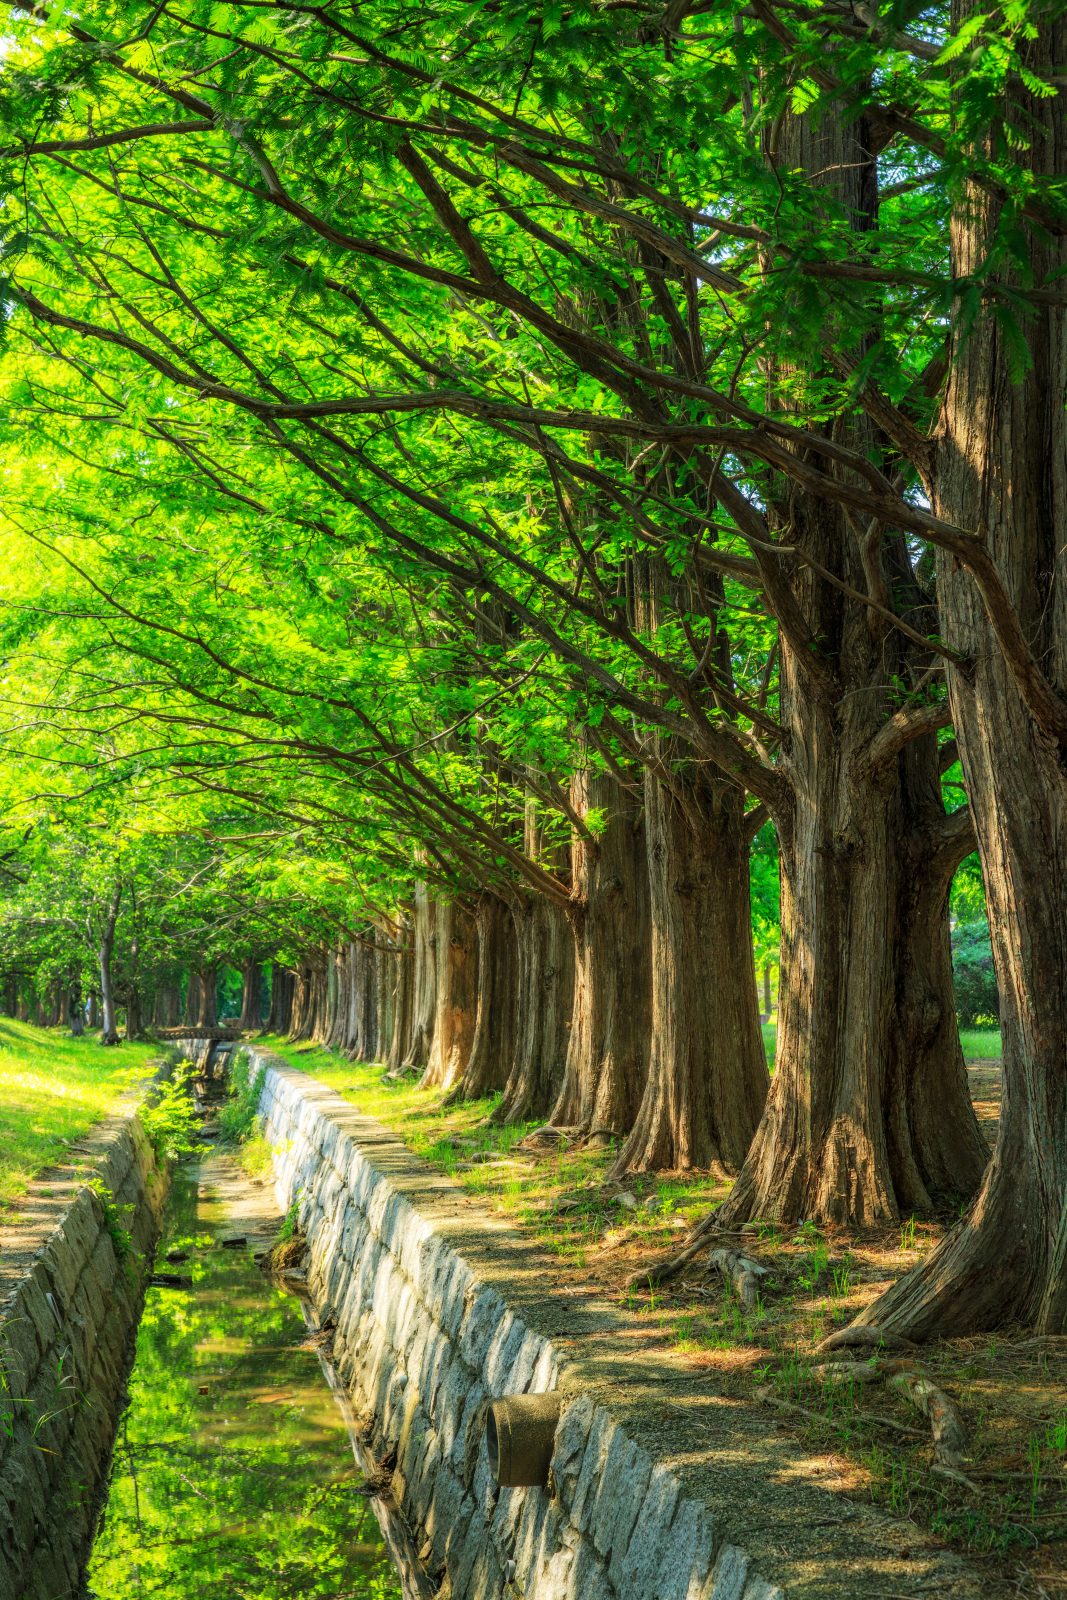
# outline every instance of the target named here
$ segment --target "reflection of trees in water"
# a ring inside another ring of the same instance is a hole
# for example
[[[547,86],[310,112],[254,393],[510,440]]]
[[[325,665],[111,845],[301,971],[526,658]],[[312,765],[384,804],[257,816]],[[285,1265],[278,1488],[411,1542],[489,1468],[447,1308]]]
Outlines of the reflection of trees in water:
[[[246,1252],[223,1251],[195,1230],[195,1197],[179,1180],[168,1247],[189,1249],[193,1291],[150,1293],[138,1339],[130,1405],[117,1442],[109,1501],[94,1552],[89,1583],[106,1600],[143,1600],[165,1591],[172,1600],[399,1600],[401,1591],[369,1503],[355,1491],[361,1479],[350,1456],[344,1428],[313,1352],[299,1348],[306,1332],[296,1303],[261,1276]]]

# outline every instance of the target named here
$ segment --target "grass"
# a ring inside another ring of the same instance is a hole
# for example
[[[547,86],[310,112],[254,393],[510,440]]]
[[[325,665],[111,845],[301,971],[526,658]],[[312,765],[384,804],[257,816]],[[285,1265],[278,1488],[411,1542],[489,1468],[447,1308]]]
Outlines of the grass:
[[[559,1281],[594,1292],[629,1313],[669,1383],[674,1364],[697,1367],[727,1399],[764,1407],[771,1426],[786,1426],[844,1474],[848,1490],[926,1525],[958,1548],[1014,1566],[1023,1561],[1037,1586],[1019,1594],[1061,1593],[1041,1587],[1049,1574],[1064,1571],[1067,1528],[1067,1350],[1011,1335],[946,1341],[922,1353],[937,1382],[958,1399],[972,1436],[978,1492],[932,1473],[930,1436],[919,1416],[891,1389],[830,1386],[813,1370],[813,1349],[826,1333],[852,1320],[873,1298],[932,1249],[953,1217],[902,1219],[894,1225],[852,1232],[803,1224],[753,1224],[744,1247],[768,1268],[756,1306],[747,1307],[699,1260],[682,1276],[657,1287],[627,1288],[627,1280],[658,1255],[679,1248],[689,1224],[727,1194],[730,1180],[711,1175],[643,1174],[616,1183],[607,1177],[615,1151],[558,1145],[518,1148],[531,1125],[500,1127],[491,1122],[495,1098],[445,1106],[439,1090],[421,1090],[411,1076],[389,1081],[380,1065],[356,1064],[316,1047],[275,1038],[263,1042],[387,1126],[411,1149],[539,1243],[552,1260]],[[995,1079],[998,1032],[983,1028],[962,1034],[965,1053]],[[986,1084],[994,1123],[999,1089]],[[774,1024],[764,1026],[764,1040],[773,1046]]]
[[[1002,1053],[1000,1029],[996,1026],[960,1029],[960,1039],[966,1061],[999,1061]],[[760,1025],[768,1066],[773,1068],[777,1026],[776,1022],[767,1022]]]
[[[1000,1031],[998,1027],[984,1027],[960,1030],[960,1037],[964,1055],[968,1061],[1000,1060],[1002,1052]]]
[[[103,1048],[93,1035],[75,1039],[60,1030],[46,1030],[9,1019],[0,1019],[0,1105],[4,1109],[0,1126],[0,1222],[17,1221],[17,1202],[37,1172],[64,1158],[67,1146],[110,1112],[121,1095],[144,1074],[149,1063],[159,1058],[159,1045],[125,1044],[116,1048]]]

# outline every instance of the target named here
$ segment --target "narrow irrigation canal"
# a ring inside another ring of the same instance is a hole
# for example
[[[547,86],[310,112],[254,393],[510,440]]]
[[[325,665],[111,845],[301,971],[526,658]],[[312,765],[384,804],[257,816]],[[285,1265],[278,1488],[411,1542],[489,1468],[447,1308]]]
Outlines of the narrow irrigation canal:
[[[94,1548],[87,1591],[103,1600],[193,1600],[399,1600],[405,1591],[386,1550],[342,1417],[307,1333],[299,1302],[262,1272],[253,1258],[276,1236],[278,1222],[268,1190],[249,1182],[232,1156],[214,1152],[177,1170],[156,1268],[185,1280],[180,1287],[150,1287],[130,1383],[131,1403],[119,1426],[110,1494]]]

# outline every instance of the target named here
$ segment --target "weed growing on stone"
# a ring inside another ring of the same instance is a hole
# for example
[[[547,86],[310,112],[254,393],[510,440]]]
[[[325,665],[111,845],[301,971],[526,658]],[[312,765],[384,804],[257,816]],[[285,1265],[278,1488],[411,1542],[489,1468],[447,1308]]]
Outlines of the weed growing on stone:
[[[119,1207],[112,1192],[99,1175],[88,1179],[87,1186],[95,1196],[102,1211],[105,1228],[112,1242],[116,1257],[121,1262],[132,1260],[133,1252],[132,1236],[124,1221],[131,1214],[133,1207],[128,1205]]]
[[[170,1080],[160,1085],[150,1104],[143,1106],[139,1113],[139,1119],[160,1162],[178,1160],[196,1151],[199,1141],[195,1110],[189,1087],[191,1068],[182,1063]]]

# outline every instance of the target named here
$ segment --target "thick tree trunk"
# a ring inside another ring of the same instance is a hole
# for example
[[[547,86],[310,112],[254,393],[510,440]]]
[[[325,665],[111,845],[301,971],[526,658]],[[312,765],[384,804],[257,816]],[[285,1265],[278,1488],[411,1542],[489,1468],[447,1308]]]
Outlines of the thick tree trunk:
[[[271,1003],[265,1030],[272,1035],[283,1036],[289,1033],[292,1025],[295,975],[291,969],[281,966],[276,960],[271,967]]]
[[[800,781],[800,750],[793,746],[798,798],[793,826],[782,840],[782,962],[776,1067],[765,1114],[738,1183],[720,1213],[723,1221],[810,1218],[863,1226],[955,1203],[975,1192],[988,1155],[970,1101],[955,1023],[947,913],[948,884],[966,843],[957,822],[946,818],[940,802],[934,741],[928,737],[894,760],[875,782],[859,751],[849,762],[846,730],[830,728],[813,707],[807,782]]]
[[[1003,1085],[997,1145],[973,1210],[925,1262],[870,1309],[871,1320],[914,1337],[954,1335],[1020,1321],[1048,1334],[1067,1334],[1067,845],[1067,785],[1061,737],[1041,726],[1020,692],[1024,663],[1017,646],[997,638],[973,578],[947,554],[940,558],[939,597],[944,638],[970,665],[948,670],[955,728],[977,829],[999,987],[1003,1050]],[[989,313],[957,341],[943,409],[933,499],[936,512],[964,529],[979,529],[1027,644],[1061,706],[1067,698],[1067,316],[1062,306],[1041,306],[1017,323],[1029,346],[1032,365],[1023,382],[1009,382],[1001,327]],[[1062,179],[1067,168],[1067,130],[1060,98],[1033,100],[1016,84],[1013,123],[1027,127],[1034,171]],[[961,277],[980,269],[997,217],[993,198],[975,191],[954,225],[954,271]],[[1039,77],[1056,73],[1067,56],[1067,22],[1042,20],[1041,32],[1027,47],[1028,64]],[[1034,235],[1031,256],[1038,285],[1067,266],[1065,241]]]
[[[467,1067],[473,1041],[476,1016],[478,984],[477,968],[478,948],[474,917],[460,904],[441,898],[437,902],[435,945],[436,961],[436,1005],[433,1036],[429,1060],[421,1081],[423,1087],[453,1088]]]
[[[121,899],[121,884],[116,884],[106,915],[98,952],[102,1007],[101,1043],[106,1046],[114,1046],[119,1043],[112,978],[112,960],[116,927]]]
[[[415,892],[413,959],[414,963],[411,1038],[401,1066],[405,1069],[424,1069],[430,1060],[436,1014],[436,978],[437,974],[436,943],[437,902],[429,893],[425,884],[417,882]]]
[[[94,991],[88,996],[88,1009],[86,1022],[88,1030],[93,1031],[99,1026],[100,1019],[99,1014],[99,1004],[98,997]]]
[[[680,779],[672,791],[650,771],[645,780],[647,845],[651,898],[651,1051],[649,1076],[637,1121],[612,1171],[617,1175],[636,1170],[720,1167],[733,1172],[741,1167],[760,1119],[767,1093],[768,1075],[759,1024],[751,940],[748,833],[744,815],[744,791],[725,782],[697,786]]]
[[[456,1092],[466,1098],[478,1098],[504,1088],[510,1075],[515,1058],[518,984],[518,953],[514,920],[507,905],[496,895],[487,893],[480,898],[475,913],[477,936],[477,993],[475,1025],[469,1059]]]
[[[558,1096],[563,1080],[569,1045],[574,999],[575,943],[565,909],[555,901],[538,894],[516,904],[513,910],[517,950],[516,1045],[513,1065],[494,1119],[500,1122],[533,1121],[547,1117]]]
[[[394,970],[391,951],[388,944],[388,933],[379,927],[375,952],[376,998],[376,1033],[373,1060],[384,1065],[388,1058],[394,1023],[395,994],[394,987]]]
[[[166,982],[158,987],[154,996],[152,1010],[152,1022],[155,1027],[168,1028],[177,1026],[181,1019],[181,1010],[180,989],[178,985]]]
[[[584,769],[573,780],[572,797],[579,815],[603,815],[603,826],[593,841],[576,834],[572,849],[575,902],[569,914],[575,946],[575,976],[571,1031],[564,1080],[550,1119],[554,1125],[597,1143],[628,1133],[638,1113],[648,1072],[651,1010],[649,889],[643,816],[636,798],[613,778]]]
[[[83,1037],[85,1030],[85,1012],[80,983],[73,983],[69,990],[67,1000],[67,1011],[70,1030],[73,1037]]]
[[[201,1031],[209,1031],[217,1028],[217,966],[213,963],[190,974],[189,995],[187,1001],[187,1020],[194,1029]]]
[[[144,1036],[144,1026],[140,991],[134,986],[127,995],[126,1010],[125,1039],[129,1042],[141,1040]]]
[[[407,917],[402,915],[399,920],[398,947],[393,958],[394,976],[394,1019],[387,1060],[388,1069],[391,1074],[398,1073],[412,1045],[414,990],[414,959],[411,947],[413,928]]]
[[[239,1026],[244,1031],[258,1030],[262,1023],[262,1003],[263,995],[262,966],[258,960],[252,959],[242,964],[242,997]]]

